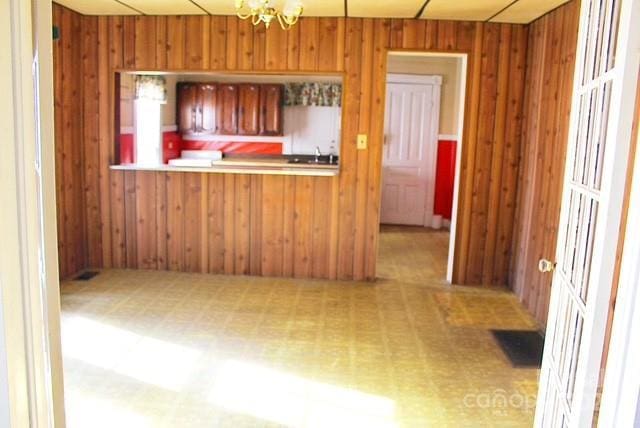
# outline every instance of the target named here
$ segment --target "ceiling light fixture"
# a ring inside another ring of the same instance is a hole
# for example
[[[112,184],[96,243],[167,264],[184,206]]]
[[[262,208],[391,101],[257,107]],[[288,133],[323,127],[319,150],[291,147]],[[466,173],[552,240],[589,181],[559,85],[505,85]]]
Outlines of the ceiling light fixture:
[[[274,6],[270,0],[236,0],[235,4],[238,17],[242,19],[251,19],[254,26],[258,26],[262,21],[268,29],[275,18],[284,30],[290,30],[298,21],[303,12],[303,8],[301,4],[297,2],[293,5],[288,1],[281,12]]]

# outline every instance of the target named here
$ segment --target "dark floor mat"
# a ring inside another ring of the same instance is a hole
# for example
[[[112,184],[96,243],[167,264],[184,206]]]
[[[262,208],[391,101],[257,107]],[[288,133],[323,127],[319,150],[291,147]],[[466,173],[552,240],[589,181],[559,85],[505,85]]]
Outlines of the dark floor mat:
[[[75,281],[87,281],[93,278],[98,275],[99,272],[91,271],[85,271],[74,278]]]
[[[540,367],[541,365],[544,342],[544,337],[539,331],[511,330],[491,330],[494,337],[514,367]]]

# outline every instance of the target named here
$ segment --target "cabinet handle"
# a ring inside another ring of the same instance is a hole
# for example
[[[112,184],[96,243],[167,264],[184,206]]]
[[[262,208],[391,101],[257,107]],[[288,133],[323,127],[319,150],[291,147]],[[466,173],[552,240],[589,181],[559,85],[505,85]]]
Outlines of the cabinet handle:
[[[192,108],[192,124],[191,128],[193,132],[197,132],[196,123],[196,108]]]

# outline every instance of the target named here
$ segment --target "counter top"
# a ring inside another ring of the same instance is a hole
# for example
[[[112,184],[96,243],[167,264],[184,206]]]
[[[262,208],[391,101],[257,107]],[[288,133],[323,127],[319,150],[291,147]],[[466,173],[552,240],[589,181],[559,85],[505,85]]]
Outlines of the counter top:
[[[220,161],[215,161],[211,167],[188,167],[167,165],[151,166],[138,165],[134,164],[113,165],[109,168],[113,170],[138,171],[182,172],[245,174],[272,175],[326,176],[337,176],[339,173],[339,165],[296,163],[288,163],[286,158],[231,157],[233,158],[226,158]]]

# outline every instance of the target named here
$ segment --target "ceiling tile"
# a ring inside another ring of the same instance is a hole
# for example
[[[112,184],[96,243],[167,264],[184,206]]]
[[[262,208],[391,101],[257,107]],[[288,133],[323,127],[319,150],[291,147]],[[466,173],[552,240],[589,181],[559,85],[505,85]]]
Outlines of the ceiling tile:
[[[348,0],[348,15],[352,17],[387,17],[410,18],[414,18],[424,3],[424,0],[397,0],[393,1],[387,0]]]
[[[120,2],[125,4],[148,15],[177,15],[200,14],[206,14],[205,11],[189,0],[120,0]]]
[[[465,20],[476,21],[485,21],[509,5],[514,0],[454,0],[431,0],[428,3],[421,17],[428,19]]]
[[[344,0],[317,0],[313,1],[305,0],[301,0],[304,8],[303,16],[345,16],[344,6],[345,2]]]
[[[138,14],[136,11],[113,0],[56,0],[57,3],[82,14],[89,15],[133,15]]]
[[[198,5],[204,9],[209,13],[213,15],[235,15],[235,0],[194,0]]]
[[[501,22],[520,23],[525,24],[531,22],[536,19],[559,6],[569,1],[567,0],[519,0],[491,20],[493,22]]]

